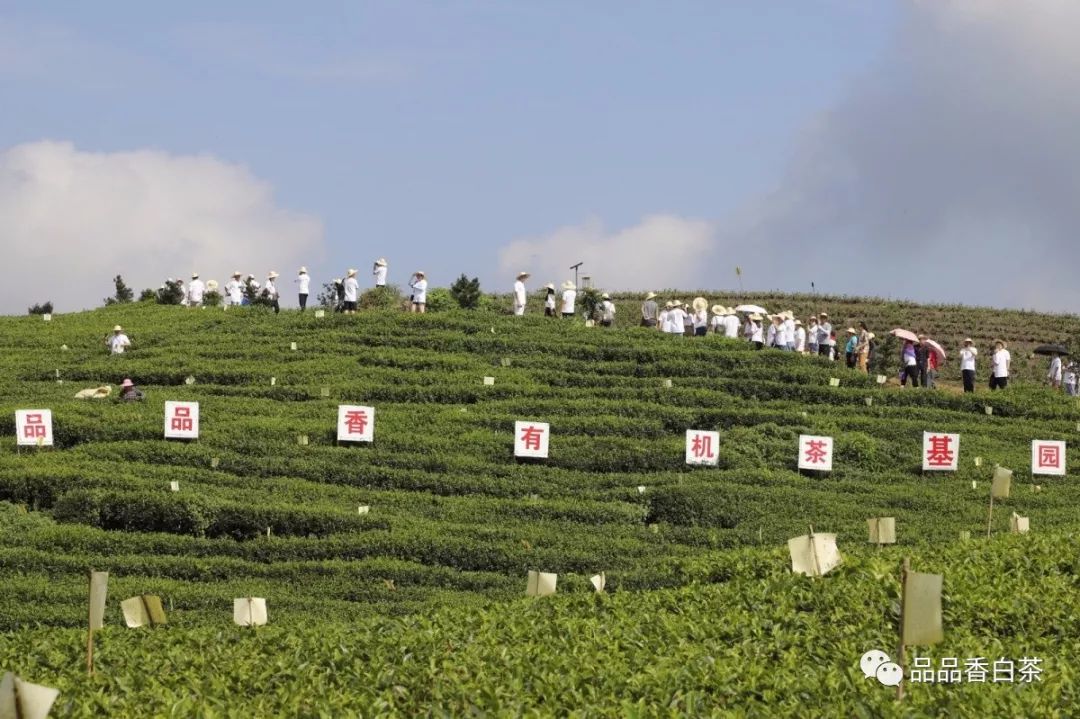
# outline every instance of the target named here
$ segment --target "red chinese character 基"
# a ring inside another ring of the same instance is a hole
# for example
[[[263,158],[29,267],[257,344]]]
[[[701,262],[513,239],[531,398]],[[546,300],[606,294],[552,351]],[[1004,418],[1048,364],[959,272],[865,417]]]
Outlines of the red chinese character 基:
[[[950,446],[952,442],[952,438],[947,435],[933,435],[929,437],[929,447],[927,453],[927,464],[931,466],[952,466],[954,459],[954,453]]]
[[[1060,451],[1058,446],[1054,445],[1039,445],[1038,450],[1038,465],[1042,468],[1060,468]]]
[[[24,433],[24,438],[43,438],[47,436],[46,428],[43,422],[43,415],[39,413],[26,414],[26,424],[23,429]]]
[[[693,456],[699,458],[703,457],[711,459],[714,456],[712,448],[712,436],[708,435],[695,435],[692,441],[691,450]]]
[[[363,435],[368,421],[368,417],[365,411],[361,410],[346,411],[345,420],[346,427],[349,434],[358,434]]]
[[[522,429],[521,441],[524,443],[524,449],[539,451],[541,448],[541,440],[543,433],[540,428],[533,426],[527,426]]]
[[[174,412],[174,416],[171,420],[171,429],[181,431],[193,431],[193,421],[190,416],[191,412],[189,407],[180,406],[175,408]]]
[[[825,447],[826,443],[822,440],[810,440],[807,442],[806,457],[806,461],[810,463],[824,463],[828,453]]]

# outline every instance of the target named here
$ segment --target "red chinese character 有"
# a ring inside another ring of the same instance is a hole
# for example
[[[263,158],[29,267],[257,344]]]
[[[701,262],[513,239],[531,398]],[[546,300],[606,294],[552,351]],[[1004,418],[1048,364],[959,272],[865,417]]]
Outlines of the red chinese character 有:
[[[954,459],[954,453],[951,447],[952,441],[952,437],[945,435],[933,435],[929,437],[929,447],[927,451],[927,463],[929,466],[942,467],[947,467],[952,466]]]
[[[193,421],[191,417],[191,412],[190,407],[181,406],[175,408],[173,417],[170,424],[171,430],[182,431],[193,431]]]
[[[37,438],[45,438],[47,434],[43,419],[43,415],[39,413],[26,414],[26,423],[23,429],[24,434],[24,438],[36,439]]]
[[[694,435],[691,446],[691,452],[695,458],[707,458],[711,459],[714,455],[712,445],[712,436],[708,435]]]
[[[1055,469],[1060,468],[1060,450],[1058,446],[1054,445],[1039,445],[1038,450],[1038,464],[1040,468],[1051,468]]]
[[[826,442],[822,440],[808,440],[805,454],[807,462],[815,464],[824,463],[829,451],[825,450]]]
[[[346,412],[345,419],[346,428],[349,434],[354,434],[363,435],[369,420],[367,414],[364,410],[351,410]]]
[[[540,451],[541,447],[541,441],[543,434],[542,428],[532,426],[527,426],[522,428],[521,440],[526,450]]]

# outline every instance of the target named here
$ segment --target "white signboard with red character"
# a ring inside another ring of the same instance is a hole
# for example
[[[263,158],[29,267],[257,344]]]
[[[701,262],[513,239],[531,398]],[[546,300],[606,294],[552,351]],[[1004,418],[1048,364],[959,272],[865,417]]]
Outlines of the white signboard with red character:
[[[524,421],[516,421],[514,432],[515,438],[514,451],[515,457],[540,458],[548,458],[548,453],[550,429],[549,423]]]
[[[800,435],[799,443],[798,469],[821,471],[832,471],[833,453],[833,438],[820,436]]]
[[[53,446],[53,434],[51,410],[45,409],[32,409],[28,410],[16,410],[16,429],[18,446]]]
[[[923,432],[923,440],[922,467],[923,471],[956,471],[958,467],[960,434]]]
[[[686,430],[685,464],[696,465],[716,466],[718,462],[719,432],[698,430]]]
[[[199,402],[165,401],[164,437],[168,439],[197,439],[199,435]]]
[[[337,438],[339,442],[373,442],[374,434],[374,408],[365,406],[339,405]]]
[[[1064,476],[1066,472],[1066,441],[1033,440],[1031,448],[1031,469],[1032,475],[1047,475]]]

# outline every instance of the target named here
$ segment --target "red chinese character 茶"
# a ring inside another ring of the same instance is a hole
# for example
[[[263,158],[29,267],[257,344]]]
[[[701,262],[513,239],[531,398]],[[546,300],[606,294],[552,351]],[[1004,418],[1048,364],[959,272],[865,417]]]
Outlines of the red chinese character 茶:
[[[190,407],[180,406],[174,409],[174,414],[170,426],[172,430],[181,431],[193,431],[193,421],[191,418],[191,412]]]
[[[825,448],[826,442],[822,440],[807,440],[807,448],[805,454],[807,463],[820,464],[825,462],[828,452]]]
[[[951,447],[952,441],[952,437],[945,435],[933,435],[928,438],[929,443],[929,447],[927,451],[927,463],[929,466],[944,467],[952,466],[954,462],[954,453]]]
[[[539,428],[534,426],[527,426],[522,428],[521,440],[524,445],[524,449],[538,451],[541,449],[541,439],[543,435],[543,431]]]
[[[356,434],[363,435],[365,431],[368,420],[367,413],[363,410],[351,410],[346,412],[345,419],[346,428],[349,434]]]
[[[24,434],[24,438],[36,439],[37,438],[45,438],[47,434],[46,428],[43,421],[43,415],[39,413],[30,413],[26,415],[26,423],[23,429]]]
[[[1054,445],[1038,445],[1038,466],[1041,468],[1051,468],[1055,469],[1060,468],[1060,463],[1061,459],[1059,446]]]
[[[714,455],[712,448],[712,435],[694,435],[691,446],[691,451],[694,457],[699,458],[705,457],[711,459]]]

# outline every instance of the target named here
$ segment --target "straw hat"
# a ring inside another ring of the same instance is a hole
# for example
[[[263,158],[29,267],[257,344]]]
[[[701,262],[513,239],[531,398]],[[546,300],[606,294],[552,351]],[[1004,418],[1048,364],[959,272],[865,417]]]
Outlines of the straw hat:
[[[196,279],[199,277],[199,273],[197,272],[193,272],[191,276],[192,279]]]
[[[876,335],[872,332],[868,332],[867,334],[867,338],[870,339],[875,339],[876,337]]]
[[[1001,344],[1003,349],[1007,348],[1007,343],[1003,340],[998,339],[994,341],[993,345]]]
[[[357,270],[351,268],[347,270],[347,277],[352,277],[356,275],[357,274]]]
[[[645,297],[646,301],[654,299],[657,295],[655,292],[649,291]]]
[[[969,337],[970,338],[966,338],[963,340],[964,344],[972,344],[973,342],[973,340]]]
[[[116,325],[113,329],[114,332],[119,332],[123,331],[121,326],[120,325]]]
[[[567,280],[560,285],[563,290],[571,290],[576,289],[576,285],[574,282]]]
[[[794,325],[797,326],[803,326],[803,322],[801,320],[797,319],[794,320]]]
[[[556,288],[554,284],[549,282],[549,283],[545,284],[543,288],[554,291]]]
[[[855,334],[858,332],[852,327],[848,327],[846,331],[851,334]]]
[[[387,265],[387,261],[383,258],[378,258],[380,259],[376,260],[375,265],[380,266],[385,266]]]
[[[749,318],[754,321],[758,321],[760,322],[762,320],[762,316],[758,313],[754,313],[749,315]]]
[[[517,274],[517,279],[526,279],[530,277],[530,273],[529,273],[525,271],[522,271]]]
[[[828,317],[828,313],[826,312],[820,312],[819,315],[819,317]]]
[[[667,309],[671,309],[675,306],[674,302],[670,300],[666,302],[665,307]]]
[[[268,279],[275,279],[279,277],[279,274],[275,271],[271,270],[268,275]]]
[[[298,274],[307,274],[307,268],[303,266],[298,270]]]
[[[242,277],[242,273],[240,271],[236,271],[230,275],[234,278],[237,278]]]
[[[426,277],[426,273],[422,270],[414,271],[414,275],[418,277]]]
[[[215,280],[208,280],[205,287],[209,290],[215,290],[219,287],[219,283]]]
[[[702,311],[708,307],[708,301],[703,297],[698,296],[692,302],[692,306],[695,311]]]
[[[723,315],[727,314],[726,309],[724,306],[718,304],[711,307],[711,312],[715,315]]]
[[[610,296],[609,293],[604,293],[601,295],[601,299],[606,300],[610,300]]]
[[[121,386],[123,388],[132,387],[135,385],[134,384],[130,378],[125,378],[122,383]]]
[[[725,307],[726,311],[724,314],[729,315],[737,315],[737,313],[734,307],[728,306],[729,307]]]

